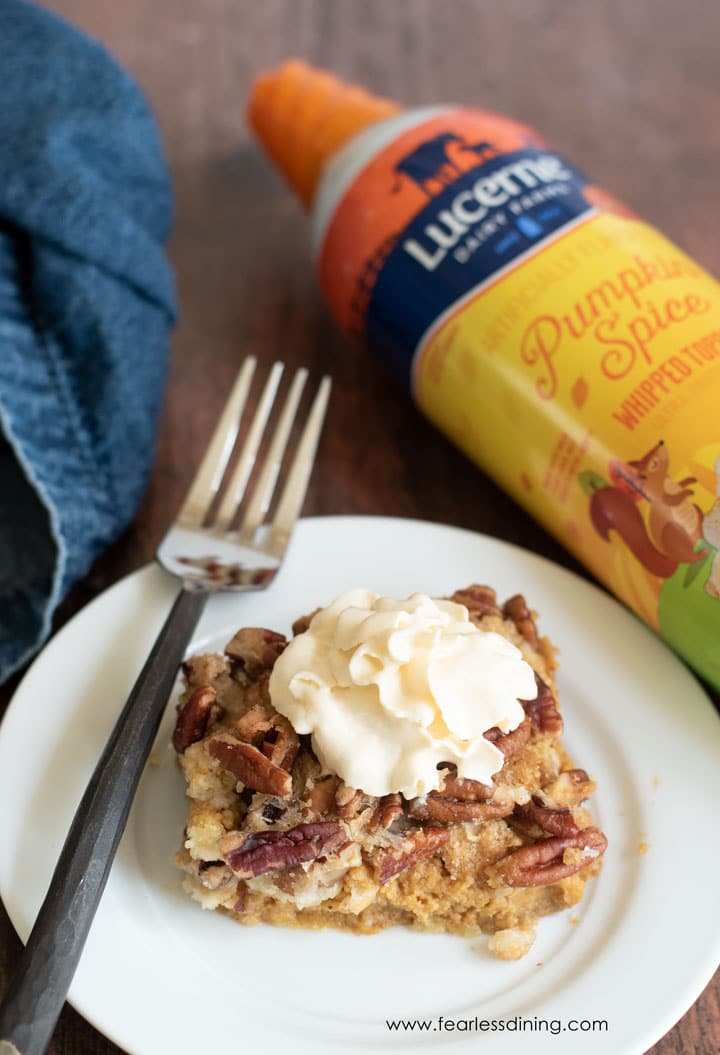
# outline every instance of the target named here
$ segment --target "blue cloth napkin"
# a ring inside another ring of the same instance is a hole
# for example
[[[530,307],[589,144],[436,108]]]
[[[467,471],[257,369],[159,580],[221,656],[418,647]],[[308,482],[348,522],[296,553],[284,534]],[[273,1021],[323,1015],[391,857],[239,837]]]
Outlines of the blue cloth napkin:
[[[138,88],[99,45],[53,15],[20,0],[0,1],[0,683],[33,653],[48,634],[53,610],[71,584],[85,573],[93,559],[129,523],[148,479],[166,373],[170,330],[175,313],[173,279],[163,248],[172,217],[169,180],[153,118]]]

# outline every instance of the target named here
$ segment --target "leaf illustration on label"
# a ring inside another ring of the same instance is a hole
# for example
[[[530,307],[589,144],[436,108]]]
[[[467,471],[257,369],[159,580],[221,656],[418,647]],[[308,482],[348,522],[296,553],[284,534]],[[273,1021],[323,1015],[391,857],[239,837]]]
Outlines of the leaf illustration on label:
[[[590,470],[586,470],[579,473],[577,479],[582,490],[587,497],[591,498],[596,491],[610,486],[607,480],[597,472]]]
[[[586,401],[589,391],[589,387],[587,382],[584,377],[580,376],[575,382],[571,390],[571,396],[574,404],[577,408],[581,408]]]
[[[707,560],[692,563],[688,565],[683,582],[684,588],[689,588],[707,564]]]

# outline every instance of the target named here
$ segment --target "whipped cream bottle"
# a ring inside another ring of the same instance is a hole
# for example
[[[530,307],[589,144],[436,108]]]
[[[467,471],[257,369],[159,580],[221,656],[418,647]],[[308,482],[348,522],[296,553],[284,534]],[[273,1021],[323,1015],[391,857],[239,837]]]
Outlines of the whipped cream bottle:
[[[340,327],[382,359],[425,414],[710,682],[720,689],[720,561],[718,555],[720,427],[720,286],[700,265],[584,176],[529,127],[486,111],[450,106],[406,110],[297,61],[257,80],[250,102],[249,119],[267,152],[311,211],[313,245],[322,291]]]

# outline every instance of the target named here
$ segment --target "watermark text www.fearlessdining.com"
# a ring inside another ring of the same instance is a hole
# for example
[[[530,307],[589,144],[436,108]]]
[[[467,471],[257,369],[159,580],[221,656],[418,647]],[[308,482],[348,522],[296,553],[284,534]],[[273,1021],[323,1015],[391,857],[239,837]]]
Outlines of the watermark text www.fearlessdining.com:
[[[409,1033],[420,1032],[452,1032],[479,1033],[510,1032],[547,1033],[554,1035],[564,1032],[591,1033],[609,1031],[608,1021],[603,1019],[569,1019],[514,1016],[506,1019],[462,1018],[447,1018],[439,1016],[431,1019],[394,1019],[386,1020],[387,1029],[391,1032]]]

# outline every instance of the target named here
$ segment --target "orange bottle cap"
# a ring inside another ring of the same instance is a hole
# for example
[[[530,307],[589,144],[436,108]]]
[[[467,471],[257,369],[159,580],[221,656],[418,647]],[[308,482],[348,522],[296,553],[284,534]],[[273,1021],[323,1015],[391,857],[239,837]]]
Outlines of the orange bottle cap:
[[[304,206],[309,209],[322,172],[328,160],[354,135],[369,125],[398,113],[402,108],[398,103],[372,95],[361,88],[344,82],[328,72],[314,68],[299,60],[290,60],[278,69],[259,76],[253,84],[248,106],[249,122],[268,155],[272,159],[303,202]]]

